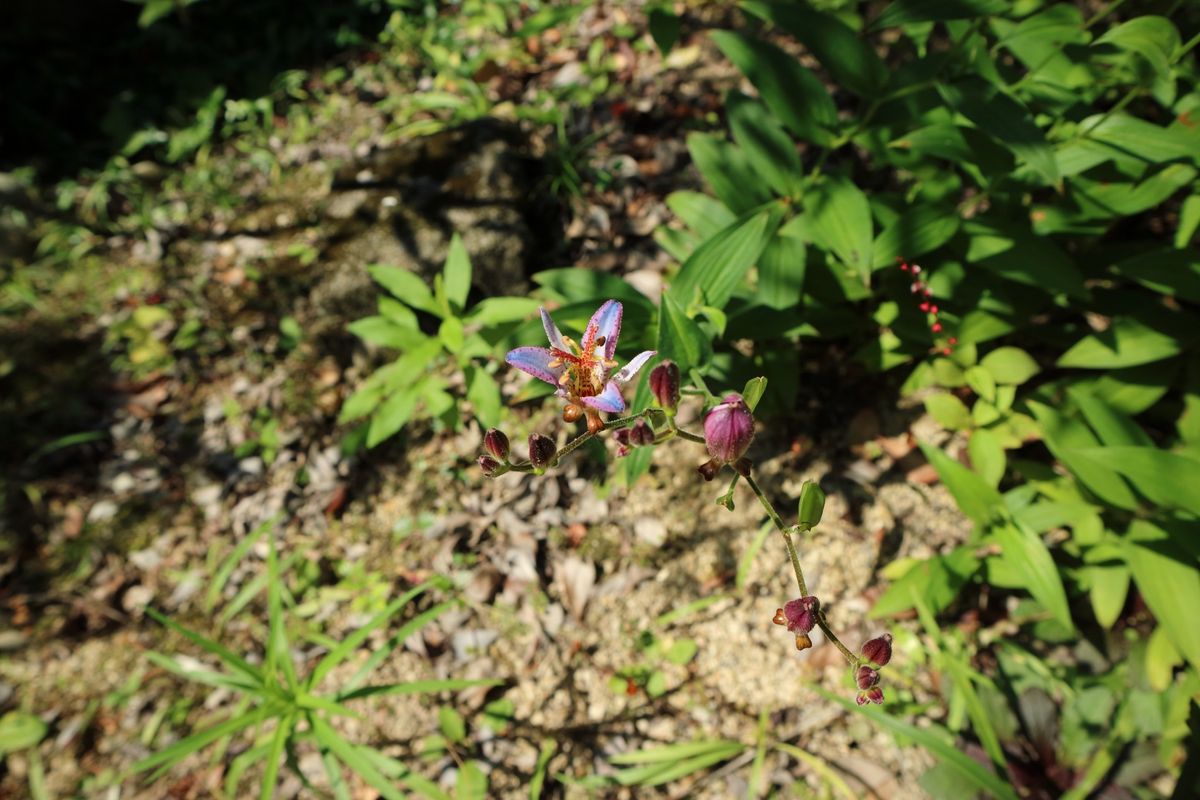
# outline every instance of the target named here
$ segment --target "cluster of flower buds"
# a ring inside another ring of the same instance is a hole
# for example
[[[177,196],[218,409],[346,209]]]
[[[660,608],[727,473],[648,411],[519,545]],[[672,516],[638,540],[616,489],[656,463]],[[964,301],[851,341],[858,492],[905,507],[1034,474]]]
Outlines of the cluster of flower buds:
[[[749,475],[751,463],[743,457],[754,437],[754,419],[741,394],[733,393],[726,396],[721,403],[710,410],[704,421],[704,435],[706,447],[711,458],[697,469],[707,482],[713,479],[722,466],[729,464],[742,475]]]
[[[913,281],[911,285],[911,291],[919,300],[918,309],[927,315],[931,332],[938,337],[943,331],[943,326],[939,319],[940,308],[932,299],[932,291],[921,277],[922,269],[919,265],[899,259],[899,269],[905,273],[911,274]],[[939,348],[944,355],[950,355],[957,344],[957,338],[952,336],[945,339],[943,344]]]
[[[797,649],[802,651],[812,647],[812,643],[809,633],[817,623],[817,615],[820,609],[820,604],[817,597],[809,595],[786,602],[783,608],[778,608],[773,619],[774,624],[786,626],[788,631],[795,634],[795,641]]]
[[[617,430],[614,434],[614,439],[618,444],[618,457],[626,456],[633,447],[645,446],[654,444],[657,438],[655,432],[645,420],[639,419],[632,426]]]
[[[486,477],[495,478],[508,472],[513,466],[510,461],[510,443],[508,438],[503,432],[496,429],[491,429],[484,435],[484,448],[486,452],[478,457],[477,462]],[[529,461],[536,473],[540,474],[553,463],[558,450],[555,442],[542,434],[532,433],[528,439]]]
[[[887,633],[866,642],[862,648],[862,662],[856,672],[856,683],[859,690],[856,701],[860,706],[867,703],[882,704],[884,697],[883,689],[879,686],[880,678],[879,669],[891,661],[892,651],[892,636]]]

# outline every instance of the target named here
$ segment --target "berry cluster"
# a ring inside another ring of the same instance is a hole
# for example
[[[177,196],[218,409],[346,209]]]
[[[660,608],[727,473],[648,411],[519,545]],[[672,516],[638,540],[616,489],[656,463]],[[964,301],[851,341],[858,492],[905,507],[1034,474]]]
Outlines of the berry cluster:
[[[923,271],[921,266],[915,263],[910,263],[902,259],[898,259],[900,271],[911,275],[913,280],[910,287],[911,293],[918,298],[918,309],[927,315],[930,329],[935,336],[935,340],[942,334],[944,327],[939,318],[939,306],[932,300],[932,292],[927,283],[920,277]],[[935,350],[940,350],[943,355],[949,356],[958,342],[956,337],[950,336],[943,339],[941,344],[935,346]]]

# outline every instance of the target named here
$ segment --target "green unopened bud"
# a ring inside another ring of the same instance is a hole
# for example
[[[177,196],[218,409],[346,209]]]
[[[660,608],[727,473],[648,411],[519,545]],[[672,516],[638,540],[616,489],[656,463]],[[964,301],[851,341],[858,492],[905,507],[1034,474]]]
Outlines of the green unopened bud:
[[[812,481],[805,481],[802,487],[799,503],[798,517],[799,525],[810,530],[821,522],[826,495],[819,485]]]

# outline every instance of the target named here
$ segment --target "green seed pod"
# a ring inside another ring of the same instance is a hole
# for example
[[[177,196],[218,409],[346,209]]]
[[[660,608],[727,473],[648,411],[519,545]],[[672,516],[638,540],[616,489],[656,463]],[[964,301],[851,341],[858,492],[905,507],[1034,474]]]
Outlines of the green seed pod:
[[[814,527],[820,523],[822,516],[826,495],[819,485],[812,481],[805,481],[802,487],[799,503],[798,517],[799,525],[807,529]]]

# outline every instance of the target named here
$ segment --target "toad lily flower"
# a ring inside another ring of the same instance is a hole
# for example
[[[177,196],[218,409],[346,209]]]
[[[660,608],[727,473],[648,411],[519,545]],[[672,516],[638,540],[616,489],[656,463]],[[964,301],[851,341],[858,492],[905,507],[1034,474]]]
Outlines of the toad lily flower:
[[[556,395],[568,399],[563,415],[564,421],[573,422],[586,414],[589,432],[596,433],[604,427],[600,412],[619,413],[625,410],[626,406],[617,384],[629,381],[656,352],[643,351],[619,371],[612,372],[617,366],[614,357],[621,326],[623,309],[619,302],[609,299],[596,311],[587,326],[580,344],[561,333],[545,309],[539,309],[550,347],[520,347],[509,352],[505,358],[508,364],[556,387]]]

